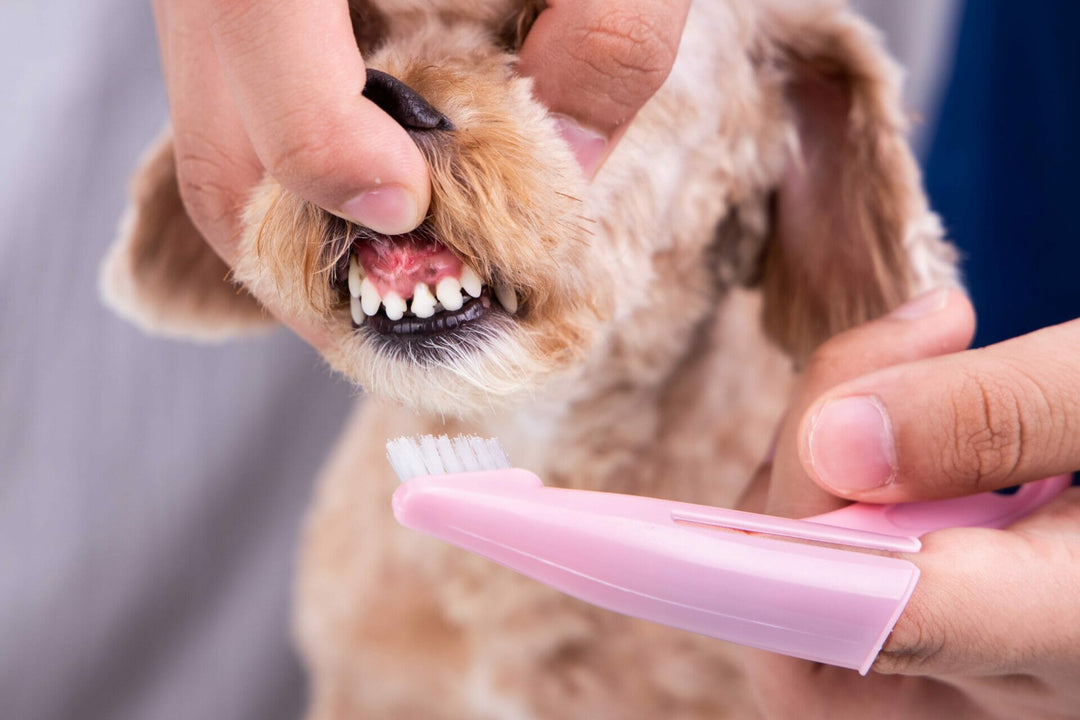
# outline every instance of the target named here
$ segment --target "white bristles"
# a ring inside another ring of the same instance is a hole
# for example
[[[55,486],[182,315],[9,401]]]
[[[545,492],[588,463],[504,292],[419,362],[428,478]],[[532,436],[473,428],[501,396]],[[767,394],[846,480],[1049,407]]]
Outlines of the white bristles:
[[[414,442],[408,438],[403,437],[387,442],[387,456],[399,479],[403,481],[410,478],[426,474],[423,458]]]
[[[443,466],[442,473],[447,474],[464,472],[465,470],[461,461],[456,455],[454,446],[448,436],[443,435],[436,438],[435,444],[438,454]]]
[[[425,435],[417,438],[401,437],[387,442],[387,457],[402,482],[419,476],[471,472],[487,470],[506,469],[512,466],[497,439],[462,435],[451,438],[445,435],[439,436]]]
[[[420,459],[423,465],[427,470],[426,474],[446,474],[437,444],[437,439],[435,436],[427,435],[421,437],[419,444]]]
[[[461,463],[462,467],[477,467],[481,465],[480,461],[468,438],[464,436],[455,436],[452,440],[454,456]]]

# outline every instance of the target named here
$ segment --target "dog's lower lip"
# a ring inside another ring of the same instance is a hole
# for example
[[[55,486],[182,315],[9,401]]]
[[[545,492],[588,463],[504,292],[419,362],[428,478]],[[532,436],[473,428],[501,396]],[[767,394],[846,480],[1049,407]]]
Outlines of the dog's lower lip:
[[[389,319],[383,310],[366,318],[364,325],[380,335],[404,338],[411,337],[425,337],[450,332],[481,319],[492,311],[492,300],[490,291],[486,286],[480,296],[469,300],[457,311],[442,311],[431,317],[424,318],[408,315],[396,321]],[[354,321],[353,328],[360,327]]]

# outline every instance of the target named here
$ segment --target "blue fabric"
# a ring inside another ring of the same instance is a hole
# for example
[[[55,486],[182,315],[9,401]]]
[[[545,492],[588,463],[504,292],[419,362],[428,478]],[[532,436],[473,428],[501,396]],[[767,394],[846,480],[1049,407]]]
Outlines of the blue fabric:
[[[963,249],[966,280],[980,318],[975,345],[984,345],[1080,316],[1080,286],[1075,275],[1080,264],[1080,184],[1076,179],[1080,169],[1080,3],[1073,0],[972,0],[963,9],[954,69],[925,167],[927,187],[934,207],[943,217],[949,236]]]

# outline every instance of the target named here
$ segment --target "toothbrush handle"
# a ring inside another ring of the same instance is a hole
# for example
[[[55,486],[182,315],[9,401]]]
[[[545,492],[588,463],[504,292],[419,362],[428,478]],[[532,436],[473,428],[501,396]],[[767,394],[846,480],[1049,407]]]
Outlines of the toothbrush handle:
[[[987,492],[976,495],[942,500],[884,505],[856,503],[832,512],[805,518],[806,521],[847,528],[901,536],[920,536],[932,531],[952,527],[975,527],[1002,528],[1027,515],[1061,494],[1071,481],[1071,475],[1062,475],[1023,485],[1012,495]]]

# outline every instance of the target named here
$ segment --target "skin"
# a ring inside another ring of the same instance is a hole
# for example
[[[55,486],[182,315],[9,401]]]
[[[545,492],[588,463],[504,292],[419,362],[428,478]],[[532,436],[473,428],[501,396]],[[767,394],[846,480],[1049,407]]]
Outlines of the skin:
[[[402,127],[362,95],[366,67],[353,39],[346,0],[155,0],[154,8],[173,125],[178,179],[184,204],[203,237],[230,266],[236,262],[241,210],[252,188],[267,170],[288,190],[336,214],[386,234],[406,233],[423,222],[430,200],[430,179],[423,158]],[[554,1],[540,15],[521,51],[520,72],[534,78],[536,96],[559,116],[562,133],[574,150],[585,174],[591,177],[618,141],[626,125],[670,73],[690,0],[630,0],[613,5],[600,0]],[[271,311],[315,347],[326,345],[313,329],[272,307]]]
[[[534,91],[539,100],[563,119],[562,132],[574,150],[585,174],[592,177],[622,136],[630,121],[667,78],[675,59],[689,8],[689,0],[637,0],[613,3],[608,0],[548,0],[547,7],[537,18],[520,52],[519,72],[534,79]]]
[[[1080,447],[1071,428],[1079,417],[1080,368],[1072,360],[1080,349],[1080,321],[1069,322],[983,349],[965,351],[974,332],[974,313],[968,300],[957,290],[939,290],[917,299],[887,317],[839,335],[823,345],[808,364],[778,435],[774,456],[760,471],[744,503],[747,508],[796,517],[840,507],[844,499],[889,502],[938,499],[1011,486],[1080,468]],[[1050,504],[1004,530],[965,528],[944,530],[924,535],[924,550],[908,557],[923,573],[911,601],[866,679],[848,671],[756,651],[747,651],[751,677],[764,712],[769,718],[956,717],[991,718],[1080,718],[1080,612],[1074,599],[1080,594],[1080,488],[1074,487]],[[825,407],[849,398],[871,397],[889,419],[883,426],[871,413],[851,412],[842,424],[823,421]],[[880,428],[885,426],[893,449],[867,462],[881,444]],[[875,472],[884,485],[867,487]]]

